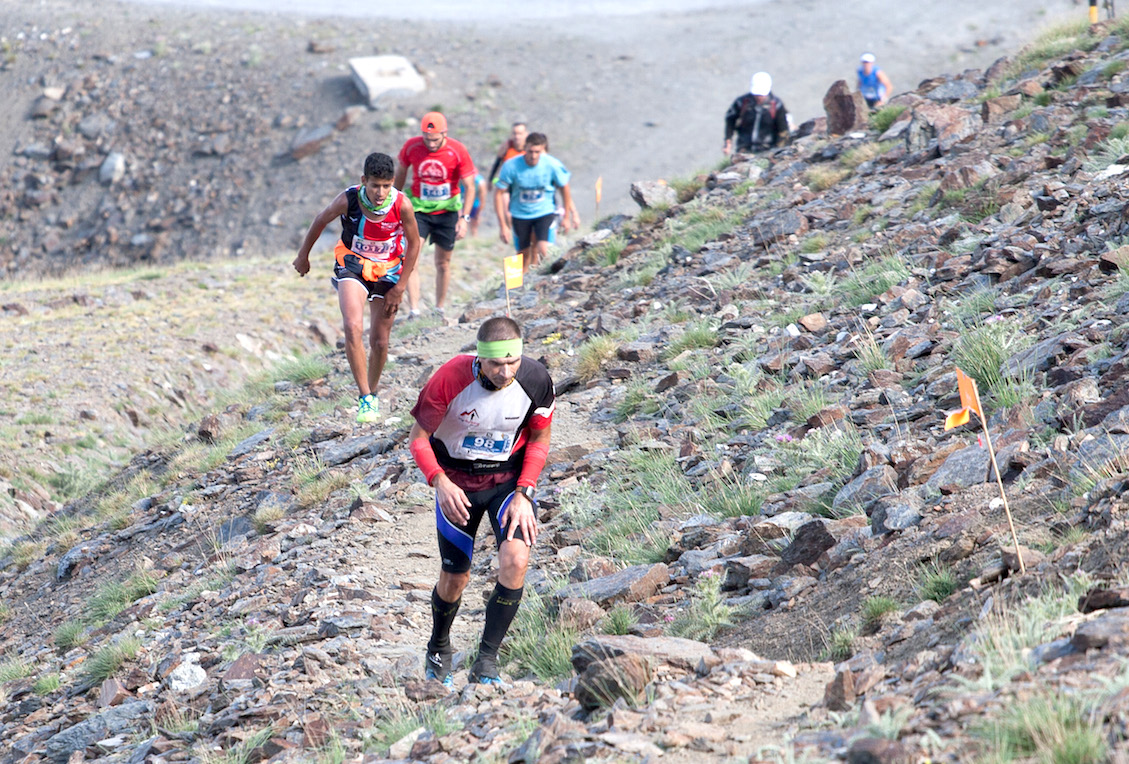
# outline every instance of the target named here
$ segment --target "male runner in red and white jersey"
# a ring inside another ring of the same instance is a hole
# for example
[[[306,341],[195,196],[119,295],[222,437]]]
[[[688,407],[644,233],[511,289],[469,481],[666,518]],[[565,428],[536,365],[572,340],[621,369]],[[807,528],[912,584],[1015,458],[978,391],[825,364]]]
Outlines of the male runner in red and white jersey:
[[[475,167],[464,145],[447,135],[447,120],[440,112],[428,112],[421,120],[421,135],[409,139],[401,149],[393,185],[408,196],[414,208],[421,239],[430,239],[435,246],[436,284],[435,311],[442,316],[449,280],[449,268],[455,242],[466,235],[476,195]],[[413,273],[408,282],[409,302],[412,316],[419,315],[420,291],[418,274]],[[413,172],[412,183],[405,189],[409,167]],[[466,192],[460,192],[460,180],[465,182]]]
[[[436,517],[441,564],[440,578],[432,594],[433,630],[427,647],[425,676],[452,685],[449,633],[469,579],[475,534],[484,514],[488,515],[498,548],[498,579],[487,606],[483,636],[469,678],[470,683],[502,684],[497,667],[498,650],[520,604],[531,548],[538,534],[533,493],[548,454],[555,395],[551,378],[542,363],[522,355],[521,329],[510,317],[495,317],[484,322],[477,333],[477,355],[459,355],[439,368],[423,388],[412,414],[416,421],[409,436],[411,452],[428,483],[436,488]]]
[[[335,248],[336,265],[332,282],[337,292],[344,325],[347,358],[360,393],[357,421],[363,423],[379,421],[379,406],[376,390],[387,359],[390,332],[402,298],[407,278],[413,274],[420,247],[420,239],[411,202],[393,187],[394,165],[391,157],[382,153],[372,153],[365,160],[361,184],[342,191],[312,222],[292,266],[303,276],[310,271],[309,253],[325,227],[337,216],[342,222],[342,235]],[[371,304],[371,354],[366,361],[363,333],[365,299]]]

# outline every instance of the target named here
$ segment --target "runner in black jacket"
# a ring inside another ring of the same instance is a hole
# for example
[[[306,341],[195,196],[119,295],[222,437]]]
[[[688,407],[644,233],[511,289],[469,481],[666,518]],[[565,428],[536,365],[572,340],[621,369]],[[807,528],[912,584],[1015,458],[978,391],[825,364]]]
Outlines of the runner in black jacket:
[[[737,152],[763,152],[787,143],[789,134],[786,109],[782,101],[771,92],[772,79],[766,72],[758,72],[753,76],[749,92],[738,97],[729,108],[725,116],[725,140],[723,151],[728,157],[733,149],[733,134],[737,136]]]

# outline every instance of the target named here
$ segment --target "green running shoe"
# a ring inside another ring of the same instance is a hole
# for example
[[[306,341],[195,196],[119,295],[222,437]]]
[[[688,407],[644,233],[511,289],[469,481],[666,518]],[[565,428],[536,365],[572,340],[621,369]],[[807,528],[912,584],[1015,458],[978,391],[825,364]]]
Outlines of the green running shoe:
[[[375,395],[371,394],[359,398],[359,409],[356,421],[359,423],[374,423],[379,421],[379,402]]]

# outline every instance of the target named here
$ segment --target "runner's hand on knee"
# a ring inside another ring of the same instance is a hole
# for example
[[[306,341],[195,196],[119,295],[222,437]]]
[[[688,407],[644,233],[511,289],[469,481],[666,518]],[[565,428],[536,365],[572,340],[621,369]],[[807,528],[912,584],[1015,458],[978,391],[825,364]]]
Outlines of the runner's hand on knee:
[[[523,538],[530,548],[535,543],[537,532],[537,523],[532,503],[524,494],[516,493],[506,509],[501,520],[501,525],[506,531],[506,541],[514,540],[515,532],[520,529]]]

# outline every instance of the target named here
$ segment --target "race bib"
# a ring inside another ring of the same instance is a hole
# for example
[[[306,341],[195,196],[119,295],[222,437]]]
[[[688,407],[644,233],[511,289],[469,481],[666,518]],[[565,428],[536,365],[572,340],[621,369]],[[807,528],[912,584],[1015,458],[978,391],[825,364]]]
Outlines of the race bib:
[[[539,188],[533,189],[523,189],[520,190],[519,197],[519,202],[526,204],[534,204],[540,202],[542,199],[544,194],[543,189]]]
[[[388,260],[395,250],[396,240],[372,240],[360,238],[359,236],[354,236],[352,251],[369,259],[374,260]]]
[[[441,201],[449,199],[451,196],[449,183],[436,184],[420,183],[420,199],[432,201]]]
[[[462,441],[462,447],[472,458],[476,455],[485,456],[496,456],[508,453],[512,442],[512,436],[501,432],[469,432]]]

